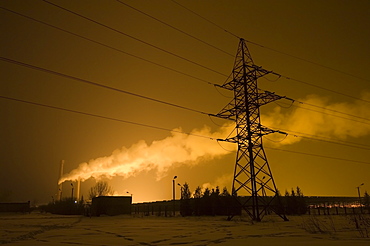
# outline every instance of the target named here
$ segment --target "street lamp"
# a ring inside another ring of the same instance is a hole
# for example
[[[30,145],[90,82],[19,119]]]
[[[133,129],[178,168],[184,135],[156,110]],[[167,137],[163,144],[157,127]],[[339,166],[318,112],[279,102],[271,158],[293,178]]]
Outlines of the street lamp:
[[[72,201],[74,198],[73,199],[73,194],[74,188],[73,183],[71,183],[72,189],[72,194],[71,192]]]
[[[173,182],[173,214],[175,217],[175,180],[177,177],[178,176],[174,176],[173,180],[172,184]]]

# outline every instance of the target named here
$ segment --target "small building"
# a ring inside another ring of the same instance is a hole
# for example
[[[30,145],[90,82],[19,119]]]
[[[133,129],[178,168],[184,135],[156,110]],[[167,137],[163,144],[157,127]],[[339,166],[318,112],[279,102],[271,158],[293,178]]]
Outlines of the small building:
[[[102,214],[110,215],[131,214],[131,210],[132,198],[131,196],[100,196],[92,199],[91,210],[91,215],[94,216],[99,216]]]
[[[22,203],[0,203],[0,212],[22,212],[24,213],[29,212],[31,211],[30,206],[30,201]]]

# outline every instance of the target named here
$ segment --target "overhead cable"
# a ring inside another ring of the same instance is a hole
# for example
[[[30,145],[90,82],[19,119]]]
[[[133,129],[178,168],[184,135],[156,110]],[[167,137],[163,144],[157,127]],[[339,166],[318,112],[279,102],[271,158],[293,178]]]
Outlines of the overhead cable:
[[[353,148],[361,149],[366,150],[370,150],[370,148],[368,147],[354,146],[356,145],[347,144],[339,142],[331,141],[323,139],[310,137],[297,135],[294,135],[294,136],[306,139],[317,141],[319,141],[332,144],[340,145]]]
[[[331,70],[340,73],[350,76],[357,79],[365,81],[370,82],[370,80],[341,70],[325,65],[306,59],[284,52],[263,45],[249,40],[245,39],[246,42],[259,47],[270,50],[274,52],[282,54],[302,61]],[[224,28],[212,21],[206,18],[192,10],[174,0],[171,1],[175,3],[188,11],[204,20],[225,32],[236,38],[240,39],[240,37]]]
[[[317,157],[329,159],[344,161],[349,162],[357,163],[361,164],[365,164],[370,165],[370,162],[361,161],[355,160],[347,159],[336,157],[321,155],[304,152],[295,151],[283,149],[278,148],[264,147],[267,149],[275,150],[280,151],[292,153],[304,155]]]
[[[330,116],[336,117],[339,118],[356,122],[364,124],[370,125],[370,122],[366,122],[358,120],[345,117],[338,115],[332,114],[317,110],[312,109],[299,106],[293,104],[292,106],[306,110],[307,110],[323,114]],[[369,119],[352,115],[348,115],[355,118],[359,118],[360,119],[369,121]],[[342,113],[342,112],[337,111],[335,112],[340,113],[346,115],[346,113]],[[321,107],[319,106],[318,106],[314,105],[319,108]],[[329,111],[331,111],[332,110],[327,109]],[[313,106],[313,103],[312,105],[309,106]],[[324,108],[322,109],[326,109],[327,108]],[[307,105],[309,105],[308,103]]]
[[[293,100],[296,102],[307,105],[318,108],[333,112],[345,115],[356,118],[368,121],[370,121],[370,119],[363,117],[361,117],[359,116],[346,113],[336,110],[320,106],[309,103],[296,100]],[[305,109],[310,110],[310,109],[305,108]],[[294,107],[298,107],[300,106],[296,106]],[[335,116],[337,115],[332,115]],[[317,112],[319,112],[318,110]],[[345,119],[347,119],[346,117]]]
[[[340,95],[357,100],[365,102],[370,103],[370,101],[368,100],[356,97],[343,93],[330,89],[320,86],[310,83],[300,80],[292,78],[287,76],[281,75],[281,77],[284,77],[286,79],[295,81],[313,87],[328,91],[332,93],[334,93]]]
[[[53,25],[34,18],[6,8],[0,6],[1,9],[8,11],[12,13],[23,17],[42,24],[61,31],[88,41],[102,46],[113,50],[124,54],[141,60],[155,65],[169,70],[186,76],[200,81],[211,85],[215,85],[215,84],[209,81],[203,79],[172,68],[153,61],[147,59],[133,54],[114,47],[86,37],[78,34]]]
[[[203,79],[183,72],[163,65],[147,59],[127,52],[105,44],[89,38],[83,36],[69,31],[53,25],[39,20],[34,18],[6,8],[0,6],[0,8],[4,10],[31,20],[42,24],[61,31],[67,33],[94,43],[113,50],[130,56],[158,66],[169,70],[186,76],[200,81],[211,85],[215,86],[215,88],[220,87],[219,85]],[[347,115],[353,117],[368,120],[370,119],[368,119],[352,115],[338,111],[329,109],[325,109],[327,110]],[[321,107],[316,105],[305,103],[303,104],[306,104],[314,107],[323,108]],[[302,82],[309,85],[313,85],[307,82]],[[296,102],[303,103],[302,101],[295,100]],[[289,79],[295,80],[294,79],[284,76],[288,79]],[[352,97],[355,99],[359,99],[360,98]],[[230,77],[230,74],[227,79],[227,81]],[[294,105],[295,107],[299,107],[300,106]],[[275,74],[281,76],[281,75],[274,73]],[[321,88],[319,89],[325,89],[323,88],[319,87]],[[307,110],[311,110],[306,108],[305,108]],[[303,81],[298,81],[301,82]],[[320,111],[315,111],[318,112]],[[332,115],[335,116],[337,115]]]
[[[120,119],[115,118],[106,116],[99,115],[95,114],[66,108],[55,106],[39,103],[25,100],[9,97],[0,95],[0,98],[13,101],[29,104],[43,107],[62,111],[79,114],[103,119],[108,120],[134,125],[165,131],[180,133],[182,134],[195,136],[197,137],[206,138],[211,140],[215,140],[214,138],[207,136],[200,135],[191,133],[187,133],[179,130],[160,127],[137,122]]]
[[[148,42],[142,40],[126,33],[116,29],[97,21],[80,14],[68,9],[54,3],[50,2],[46,0],[42,0],[45,2],[58,8],[75,15],[108,29],[118,33],[134,40],[161,51],[171,55],[188,62],[220,75],[227,77],[227,75],[222,73],[218,71],[203,65],[181,56],[167,50],[159,47]]]
[[[163,104],[175,107],[194,112],[202,114],[208,115],[210,114],[199,110],[193,109],[183,106],[172,103],[167,102],[157,99],[142,95],[124,90],[105,85],[101,84],[88,80],[76,77],[62,73],[51,70],[37,66],[22,62],[0,56],[0,60],[10,63],[40,71],[55,75],[73,80],[84,83],[103,88],[110,90],[116,91],[122,93],[133,96],[152,101]]]
[[[30,101],[14,98],[0,95],[0,98],[13,101],[29,104],[57,110],[73,113],[89,116],[118,122],[125,123],[145,127],[160,130],[179,133],[198,137],[205,138],[218,141],[218,140],[208,136],[198,135],[199,134],[188,133],[173,129],[164,128],[136,122],[104,116],[99,115],[80,111],[54,106]],[[344,161],[362,164],[370,164],[369,162],[365,162],[361,161],[346,159],[315,154],[303,152],[294,151],[276,148],[266,147],[264,148],[269,149],[299,154],[306,155],[324,158]]]
[[[181,4],[173,0],[171,1],[178,5],[190,12],[204,20],[210,23],[220,29],[238,39],[242,38],[237,35],[225,29],[219,25],[214,22],[213,22],[197,13],[188,8]]]
[[[17,12],[12,10],[7,9],[3,7],[0,7],[2,9],[24,17],[43,24],[48,26],[70,34],[92,42],[114,50],[136,58],[156,65],[184,75],[198,80],[209,84],[218,86],[218,85],[206,80],[200,78],[169,67],[163,65],[149,60],[141,57],[113,47],[91,39],[75,33],[66,30],[55,26],[50,24],[36,19]],[[370,103],[370,101],[351,96],[346,94],[342,93],[329,89],[319,86],[300,80],[296,79],[276,73],[271,71],[271,73],[285,78],[291,80],[295,81],[314,87],[344,96],[363,101]],[[177,57],[181,58],[181,56],[172,53]],[[189,60],[191,63],[198,64],[198,63]],[[220,73],[225,77],[230,77],[222,73]],[[200,64],[198,65],[202,67],[207,67]],[[210,69],[212,72],[216,70]],[[168,52],[167,50],[163,52]],[[49,4],[56,5],[51,3]],[[71,12],[68,9],[67,11]]]
[[[333,144],[337,144],[350,147],[368,150],[370,150],[370,145],[366,144],[347,141],[341,139],[324,136],[317,135],[301,132],[291,130],[287,129],[284,129],[280,127],[266,126],[272,129],[277,129],[281,130],[285,132],[289,135],[296,137],[304,138],[312,140],[321,141]],[[301,136],[304,135],[306,136]]]
[[[163,21],[151,15],[128,4],[123,2],[120,0],[115,0],[118,2],[148,17],[169,27],[181,33],[198,41],[226,54],[230,56],[234,57],[234,54],[232,54],[221,49],[209,43],[194,36],[190,34]]]

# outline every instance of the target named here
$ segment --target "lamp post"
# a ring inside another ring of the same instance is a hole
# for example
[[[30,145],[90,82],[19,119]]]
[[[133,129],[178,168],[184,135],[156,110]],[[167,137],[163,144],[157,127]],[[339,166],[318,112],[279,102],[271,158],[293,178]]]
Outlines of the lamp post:
[[[173,214],[175,217],[175,208],[176,210],[175,201],[176,201],[175,198],[175,180],[177,177],[178,176],[174,176],[172,184],[173,184]]]
[[[74,198],[73,199],[73,194],[74,188],[73,183],[71,183],[72,189],[71,193],[72,201]]]

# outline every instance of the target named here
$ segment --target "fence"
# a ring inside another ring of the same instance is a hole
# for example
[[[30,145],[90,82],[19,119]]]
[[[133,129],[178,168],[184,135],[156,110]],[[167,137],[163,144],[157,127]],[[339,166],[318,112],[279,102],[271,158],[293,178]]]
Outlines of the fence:
[[[139,216],[137,215],[146,216],[153,215],[158,216],[162,216],[166,217],[169,216],[173,216],[180,212],[180,202],[181,201],[178,200],[174,201],[168,201],[154,202],[144,203],[132,204],[132,206],[131,213],[134,215]]]
[[[315,207],[309,207],[308,212],[309,215],[341,215],[360,214],[370,214],[370,209],[365,207],[345,207],[347,206],[339,207],[338,206],[332,207],[323,207],[317,206]]]

